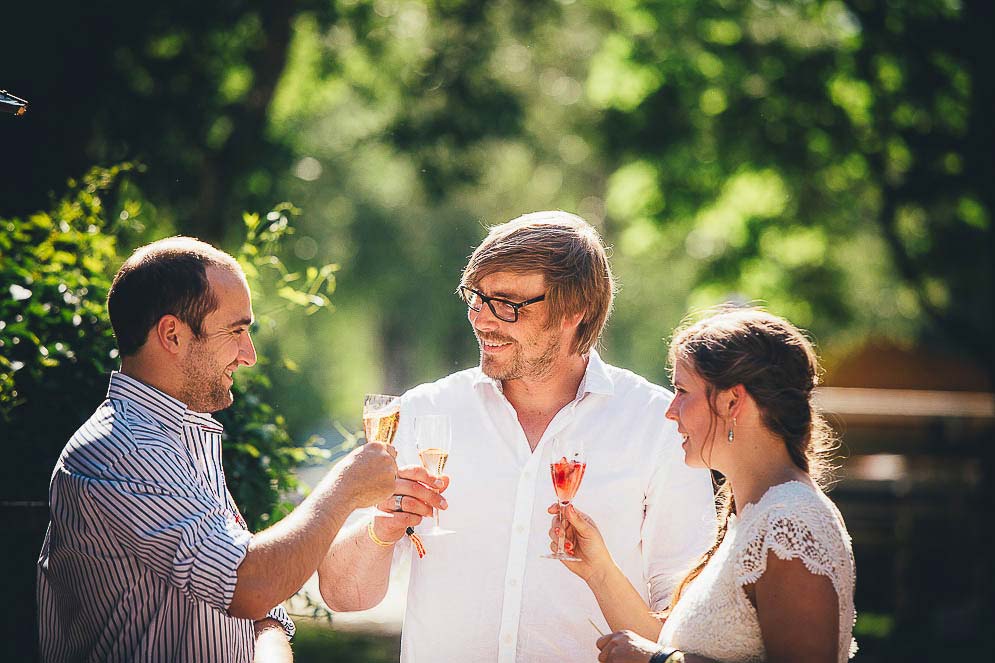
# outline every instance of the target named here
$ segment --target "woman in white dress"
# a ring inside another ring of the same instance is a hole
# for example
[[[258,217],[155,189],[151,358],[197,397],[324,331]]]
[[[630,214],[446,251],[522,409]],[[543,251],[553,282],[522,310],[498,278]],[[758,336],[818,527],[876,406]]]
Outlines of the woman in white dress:
[[[675,333],[669,352],[676,396],[666,415],[679,425],[687,465],[717,470],[726,479],[717,495],[719,525],[717,541],[678,584],[667,610],[655,614],[616,566],[593,520],[571,506],[564,513],[567,550],[584,561],[563,563],[590,586],[613,633],[598,639],[599,661],[615,663],[796,662],[843,663],[857,650],[852,638],[855,571],[850,539],[839,512],[819,487],[830,466],[825,455],[835,444],[828,426],[812,404],[812,392],[819,378],[818,360],[808,339],[786,320],[753,308],[725,310]],[[555,548],[562,519],[556,503],[549,510],[555,515],[550,533]]]

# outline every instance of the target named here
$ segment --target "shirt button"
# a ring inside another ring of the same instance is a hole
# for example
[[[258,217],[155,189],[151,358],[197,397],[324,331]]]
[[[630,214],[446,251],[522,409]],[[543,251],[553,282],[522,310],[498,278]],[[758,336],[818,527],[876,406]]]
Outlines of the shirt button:
[[[525,531],[525,527],[522,525],[518,525],[516,528],[516,532],[522,535]]]
[[[506,634],[503,638],[503,642],[508,645],[512,644],[512,637],[510,634]]]
[[[508,585],[511,587],[516,587],[518,583],[517,579],[513,578],[508,581]]]

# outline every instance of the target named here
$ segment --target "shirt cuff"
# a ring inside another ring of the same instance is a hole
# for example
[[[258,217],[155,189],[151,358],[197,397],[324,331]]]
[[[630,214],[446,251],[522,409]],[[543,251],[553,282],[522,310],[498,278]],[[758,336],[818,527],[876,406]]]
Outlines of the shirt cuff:
[[[194,598],[208,603],[224,611],[229,608],[234,595],[237,581],[237,570],[246,556],[251,539],[251,533],[241,528],[232,520],[230,526],[224,530],[213,533],[198,542],[198,547],[185,562],[185,566],[189,567],[189,578],[187,592]]]
[[[267,613],[266,617],[271,618],[279,622],[284,630],[288,640],[292,639],[296,632],[296,628],[295,624],[289,616],[283,606],[278,605],[272,609]]]

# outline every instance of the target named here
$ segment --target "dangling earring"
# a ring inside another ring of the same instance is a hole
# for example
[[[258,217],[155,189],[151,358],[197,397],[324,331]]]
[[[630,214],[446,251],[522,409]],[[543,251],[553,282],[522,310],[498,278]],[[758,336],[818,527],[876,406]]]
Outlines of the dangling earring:
[[[734,440],[734,429],[736,425],[736,420],[737,419],[733,418],[732,423],[732,427],[728,431],[727,438],[728,444],[732,444]]]

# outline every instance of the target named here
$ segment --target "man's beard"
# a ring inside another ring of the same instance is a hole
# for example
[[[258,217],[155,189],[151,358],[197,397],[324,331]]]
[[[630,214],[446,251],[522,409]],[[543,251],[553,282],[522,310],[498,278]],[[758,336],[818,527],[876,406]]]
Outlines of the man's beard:
[[[522,344],[512,341],[517,347],[513,348],[514,355],[511,361],[506,365],[499,364],[496,358],[489,360],[481,346],[481,370],[490,378],[503,381],[521,379],[540,380],[548,375],[560,352],[561,344],[559,337],[554,334],[549,334],[549,341],[537,356],[527,358],[523,357]],[[483,347],[483,343],[478,336],[478,341]],[[492,339],[488,340],[506,340],[504,339]],[[533,338],[530,343],[537,340]]]
[[[180,400],[184,402],[190,410],[203,413],[212,413],[226,408],[232,404],[231,392],[223,380],[224,376],[223,369],[212,368],[217,360],[204,350],[200,342],[195,342],[183,367],[184,382]]]

